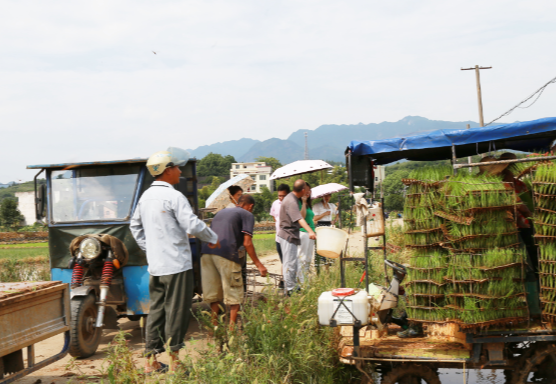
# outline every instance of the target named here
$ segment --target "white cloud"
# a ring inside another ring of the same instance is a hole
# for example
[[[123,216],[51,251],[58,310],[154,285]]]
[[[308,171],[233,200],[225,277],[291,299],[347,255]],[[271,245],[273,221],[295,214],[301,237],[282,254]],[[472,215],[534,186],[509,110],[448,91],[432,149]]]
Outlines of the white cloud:
[[[551,48],[556,38],[554,18],[556,3],[548,1],[470,1],[457,3],[442,1],[292,1],[264,2],[254,1],[49,1],[4,1],[0,6],[0,131],[2,135],[0,181],[31,178],[31,172],[23,170],[26,164],[145,156],[170,144],[191,147],[242,137],[259,139],[284,138],[297,129],[313,129],[322,124],[394,121],[409,115],[455,121],[477,119],[474,72],[459,69],[477,64],[495,67],[481,72],[486,121],[498,116],[553,77],[555,54]],[[553,85],[532,108],[516,111],[506,121],[528,120],[552,115],[556,92]]]

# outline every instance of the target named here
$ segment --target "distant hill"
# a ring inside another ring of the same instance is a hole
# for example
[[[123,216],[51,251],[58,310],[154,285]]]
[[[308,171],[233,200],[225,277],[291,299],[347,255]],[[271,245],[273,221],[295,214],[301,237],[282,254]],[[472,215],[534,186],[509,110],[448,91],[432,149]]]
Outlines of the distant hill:
[[[235,159],[241,162],[249,162],[260,156],[270,157],[274,157],[281,161],[282,164],[286,164],[304,158],[304,148],[291,141],[275,138],[254,144],[243,156]]]
[[[408,116],[396,122],[388,122],[364,124],[363,123],[347,125],[323,125],[314,130],[301,129],[291,134],[286,140],[274,138],[263,141],[244,139],[223,142],[202,146],[194,150],[190,150],[193,156],[200,158],[211,152],[223,155],[232,155],[238,161],[243,162],[254,161],[258,156],[273,157],[278,159],[284,164],[297,160],[303,159],[305,142],[304,133],[308,133],[309,158],[314,159],[320,159],[344,162],[344,150],[352,140],[376,140],[409,135],[421,132],[442,129],[465,129],[468,123],[472,128],[479,127],[478,123],[470,121],[456,122],[433,120],[417,116]]]
[[[204,157],[211,152],[214,153],[220,154],[224,156],[228,155],[232,155],[236,159],[242,156],[254,146],[255,144],[261,141],[247,138],[241,138],[243,139],[221,142],[219,142],[214,144],[201,146],[195,149],[187,149],[191,154],[191,156],[200,159]]]

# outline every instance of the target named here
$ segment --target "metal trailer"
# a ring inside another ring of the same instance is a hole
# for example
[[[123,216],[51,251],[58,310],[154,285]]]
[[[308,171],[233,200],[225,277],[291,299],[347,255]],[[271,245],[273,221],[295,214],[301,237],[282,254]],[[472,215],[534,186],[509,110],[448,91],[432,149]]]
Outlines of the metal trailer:
[[[75,357],[84,358],[93,355],[97,350],[103,329],[117,329],[117,319],[126,317],[133,321],[149,314],[149,278],[146,255],[139,247],[131,234],[129,227],[130,221],[142,193],[151,186],[154,179],[147,170],[145,157],[127,160],[75,163],[33,165],[26,168],[39,170],[35,177],[36,216],[48,224],[51,279],[71,283],[75,268],[75,255],[70,254],[69,246],[73,239],[83,235],[108,234],[121,241],[130,255],[127,264],[121,268],[115,269],[107,293],[102,293],[102,277],[98,274],[84,278],[81,285],[70,290],[71,324],[70,354]],[[181,169],[180,183],[174,187],[188,199],[194,212],[198,214],[196,159],[190,159]],[[195,292],[201,294],[200,275],[200,242],[195,238],[190,238],[195,278]],[[37,179],[44,173],[46,183],[42,183]],[[98,314],[104,312],[103,317]]]
[[[371,364],[383,371],[382,384],[420,382],[417,378],[422,379],[429,384],[440,383],[436,370],[440,368],[481,369],[501,369],[505,371],[508,383],[516,384],[531,382],[556,383],[556,328],[550,321],[529,321],[529,322],[486,328],[468,328],[456,323],[429,323],[425,325],[428,337],[401,339],[395,335],[395,326],[390,325],[382,331],[368,330],[357,321],[355,326],[338,327],[338,352],[343,363],[356,365],[363,373],[362,383],[372,382],[365,365]],[[465,157],[494,150],[507,149],[531,152],[552,149],[556,138],[556,118],[547,118],[539,120],[481,128],[454,130],[442,130],[413,136],[374,141],[352,141],[346,151],[346,160],[351,191],[356,186],[363,186],[370,192],[374,191],[373,167],[402,160],[428,161],[435,160],[451,160],[455,173],[459,169],[478,166],[480,164],[457,164],[457,158]],[[506,163],[555,159],[556,156],[502,161]],[[364,253],[368,263],[367,246]]]
[[[0,384],[10,383],[65,357],[69,351],[70,331],[70,291],[69,286],[58,281],[46,282],[0,283]],[[62,351],[39,362],[35,361],[35,344],[64,332],[64,345]],[[27,349],[27,364],[25,365],[23,350]]]

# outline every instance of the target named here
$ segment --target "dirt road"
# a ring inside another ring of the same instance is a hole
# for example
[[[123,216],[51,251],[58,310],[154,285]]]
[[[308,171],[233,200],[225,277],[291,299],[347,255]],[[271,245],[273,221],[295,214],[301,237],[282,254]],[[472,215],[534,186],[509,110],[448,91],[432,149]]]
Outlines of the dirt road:
[[[38,384],[40,378],[42,384],[59,383],[67,383],[70,379],[72,383],[87,382],[99,382],[102,369],[106,369],[108,364],[104,360],[107,355],[103,352],[118,332],[114,330],[104,331],[101,343],[96,354],[89,358],[74,362],[78,369],[66,369],[72,358],[68,355],[63,359],[17,381],[18,384]],[[129,339],[129,346],[133,352],[138,367],[143,367],[144,361],[141,355],[144,347],[143,333],[139,321],[132,321],[123,318],[119,323],[122,330],[130,334]],[[182,356],[186,354],[198,355],[198,351],[206,347],[208,340],[206,332],[202,329],[196,318],[192,317],[186,339],[186,348],[180,352]],[[60,335],[37,344],[35,348],[36,361],[40,361],[61,351],[63,346],[63,336]],[[273,254],[260,258],[270,273],[281,274],[281,264],[277,254]],[[363,236],[359,232],[351,234],[349,246],[351,255],[363,254]],[[210,311],[208,306],[202,303],[196,303],[193,307],[193,311],[204,310]],[[378,245],[378,241],[373,237],[369,242],[370,246]],[[167,363],[167,357],[164,353],[160,358],[160,361]],[[263,283],[265,279],[258,278]],[[191,343],[191,339],[197,342]]]
[[[68,355],[63,359],[29,375],[17,381],[18,384],[34,384],[67,383],[70,379],[72,383],[87,383],[100,382],[102,368],[106,369],[108,365],[104,351],[117,333],[117,330],[106,330],[103,334],[97,353],[91,357],[83,360],[76,360],[75,364],[79,369],[66,369],[72,358]],[[119,323],[121,329],[130,334],[128,344],[134,355],[137,367],[143,367],[144,359],[141,355],[144,349],[144,342],[143,333],[139,321],[132,321],[122,318]],[[186,338],[186,347],[180,351],[180,356],[187,354],[195,356],[204,349],[209,341],[208,336],[195,317],[192,316]],[[41,361],[60,352],[63,346],[63,335],[59,335],[35,345],[36,362]],[[281,273],[281,264],[277,254],[273,254],[260,258],[270,273]],[[207,304],[197,303],[193,305],[193,311],[210,310]],[[160,355],[160,361],[168,363],[166,354]],[[191,343],[192,339],[197,341]],[[259,278],[261,282],[265,280]]]

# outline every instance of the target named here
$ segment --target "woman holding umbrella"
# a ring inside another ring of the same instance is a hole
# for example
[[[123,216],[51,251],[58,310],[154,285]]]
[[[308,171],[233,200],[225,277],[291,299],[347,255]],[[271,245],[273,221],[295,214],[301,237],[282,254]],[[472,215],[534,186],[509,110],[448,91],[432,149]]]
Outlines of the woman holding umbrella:
[[[322,196],[322,201],[315,204],[313,208],[313,211],[315,214],[314,220],[317,224],[317,226],[328,226],[335,225],[337,221],[337,208],[334,204],[330,202],[331,194],[326,195]],[[331,219],[334,218],[334,220]]]

